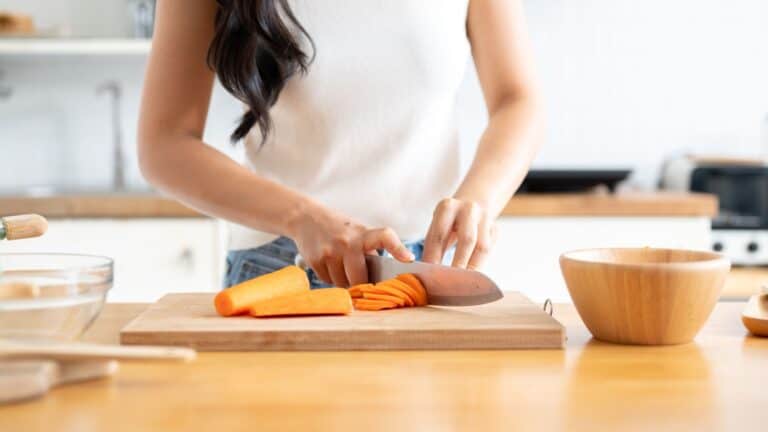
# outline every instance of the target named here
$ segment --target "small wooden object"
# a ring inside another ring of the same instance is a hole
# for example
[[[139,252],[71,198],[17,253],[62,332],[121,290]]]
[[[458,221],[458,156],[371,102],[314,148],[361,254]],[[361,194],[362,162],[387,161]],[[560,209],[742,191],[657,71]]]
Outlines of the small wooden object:
[[[594,337],[603,341],[627,344],[658,345],[680,344],[692,341],[709,316],[718,299],[730,267],[730,262],[719,254],[695,251],[643,248],[633,249],[593,249],[570,252],[561,256],[560,264],[569,292],[582,319]]]
[[[16,360],[14,361],[0,361],[0,404],[12,403],[37,398],[46,394],[50,388],[61,385],[108,377],[114,374],[118,368],[118,363],[113,360],[79,361],[69,362],[59,362],[48,360]]]
[[[566,332],[560,323],[519,293],[507,292],[502,300],[480,306],[444,308],[431,306],[373,312],[355,311],[345,316],[319,316],[259,319],[247,316],[219,317],[213,307],[213,293],[168,294],[151,306],[121,331],[121,344],[157,344],[193,347],[205,351],[335,351],[358,350],[434,350],[563,348]]]
[[[748,302],[742,314],[742,321],[745,327],[753,334],[759,336],[768,337],[768,293],[753,295]]]
[[[33,214],[22,215],[5,217],[0,220],[2,222],[4,237],[9,240],[15,240],[27,238],[38,237],[44,234],[47,230],[48,224],[45,218],[39,215]]]
[[[35,29],[34,22],[31,16],[25,15],[23,14],[0,11],[0,35],[31,35],[35,33]]]
[[[173,347],[141,346],[131,347],[73,342],[22,342],[7,340],[0,340],[0,359],[7,358],[28,358],[58,360],[145,360],[153,360],[190,361],[196,357],[196,352],[192,349]]]

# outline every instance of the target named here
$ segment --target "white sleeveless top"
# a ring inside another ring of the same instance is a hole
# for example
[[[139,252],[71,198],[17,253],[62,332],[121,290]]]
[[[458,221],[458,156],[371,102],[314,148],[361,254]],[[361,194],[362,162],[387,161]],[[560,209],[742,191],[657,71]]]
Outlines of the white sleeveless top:
[[[291,0],[292,10],[316,44],[316,56],[307,74],[289,80],[271,111],[274,127],[263,146],[258,128],[254,128],[245,140],[247,166],[257,173],[303,193],[326,205],[371,227],[391,226],[404,240],[417,240],[425,235],[438,200],[452,195],[460,180],[459,146],[455,114],[455,101],[470,53],[466,32],[467,0]],[[275,236],[232,224],[230,235],[230,249],[248,249],[271,241]]]

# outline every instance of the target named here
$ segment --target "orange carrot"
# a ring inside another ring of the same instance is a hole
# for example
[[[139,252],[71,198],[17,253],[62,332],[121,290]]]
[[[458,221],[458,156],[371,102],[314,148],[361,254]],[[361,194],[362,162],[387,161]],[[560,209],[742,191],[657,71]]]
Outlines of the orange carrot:
[[[411,287],[416,290],[422,300],[422,306],[427,304],[427,296],[426,291],[423,285],[419,279],[413,274],[408,273],[404,274],[398,275],[396,279],[401,281],[405,283]]]
[[[400,280],[396,279],[393,279],[382,282],[385,284],[393,287],[402,291],[408,295],[412,300],[415,306],[422,306],[426,305],[426,301],[425,296],[422,296],[417,290],[406,283]]]
[[[363,290],[366,288],[374,286],[371,284],[366,284],[368,283],[364,284],[361,284],[353,286],[349,288],[349,292],[352,298],[362,298],[363,296]]]
[[[399,307],[422,306],[426,306],[428,302],[426,290],[420,280],[414,274],[402,274],[394,278],[378,282],[374,285],[368,284],[359,285],[355,287],[355,294],[359,290],[363,298],[355,298],[353,302],[355,308],[361,310],[366,310],[370,311],[395,308]]]
[[[400,306],[414,306],[415,302],[409,297],[409,295],[400,289],[392,286],[384,282],[388,282],[389,281],[383,281],[370,288],[366,288],[362,293],[372,293],[384,295],[393,296],[402,299],[403,303],[404,304]]]
[[[355,308],[359,310],[375,311],[377,310],[397,308],[397,304],[392,302],[383,300],[361,299],[355,299],[354,304]]]
[[[403,297],[385,294],[381,294],[373,292],[368,291],[363,293],[363,299],[380,300],[389,301],[394,303],[398,306],[401,307],[405,306],[405,300]]]
[[[283,296],[261,301],[253,304],[249,311],[251,315],[257,317],[291,316],[306,315],[345,315],[350,313],[352,309],[351,296],[346,288],[324,288]]]
[[[248,312],[251,306],[258,302],[282,296],[308,291],[310,287],[306,272],[297,266],[288,266],[279,270],[244,282],[226,289],[218,293],[213,302],[218,313],[223,316],[230,316],[242,314]]]

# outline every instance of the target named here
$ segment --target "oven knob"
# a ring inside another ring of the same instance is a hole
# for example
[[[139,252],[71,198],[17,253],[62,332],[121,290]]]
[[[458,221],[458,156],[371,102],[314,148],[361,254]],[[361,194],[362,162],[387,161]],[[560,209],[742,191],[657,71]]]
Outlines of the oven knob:
[[[723,251],[724,247],[724,246],[720,241],[716,242],[712,245],[712,249],[716,252],[720,252]]]
[[[757,242],[751,241],[753,242],[748,243],[747,248],[748,252],[752,253],[756,253],[759,249],[759,245]]]

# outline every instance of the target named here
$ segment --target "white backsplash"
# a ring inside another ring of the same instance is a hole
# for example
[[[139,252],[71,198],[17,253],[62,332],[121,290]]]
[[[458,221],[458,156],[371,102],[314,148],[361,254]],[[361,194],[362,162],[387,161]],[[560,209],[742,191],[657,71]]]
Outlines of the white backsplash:
[[[112,152],[113,148],[111,106],[110,97],[106,94],[97,94],[97,88],[109,79],[120,83],[123,93],[121,106],[123,139],[127,169],[126,180],[131,189],[148,189],[139,172],[135,147],[141,84],[145,62],[144,56],[112,57],[59,56],[16,58],[0,64],[6,72],[5,82],[12,83],[13,94],[10,100],[0,101],[0,141],[7,165],[0,173],[0,193],[22,189],[52,187],[70,189],[109,189],[112,181]],[[211,106],[212,115],[206,130],[206,140],[235,157],[237,153],[228,142],[228,134],[241,110],[240,105],[221,89],[217,87]]]
[[[525,1],[547,113],[547,138],[535,165],[541,167],[634,167],[639,184],[653,185],[656,170],[665,156],[686,151],[755,155],[760,154],[760,126],[768,110],[768,56],[764,55],[768,38],[768,1],[762,0],[529,0]],[[105,80],[118,80],[124,89],[122,128],[130,167],[127,174],[131,187],[146,187],[139,174],[134,149],[139,96],[145,59],[141,56],[127,57],[42,56],[23,58],[0,57],[0,68],[6,75],[1,81],[13,87],[13,98],[0,101],[0,137],[4,166],[0,173],[0,189],[50,185],[78,188],[107,188],[111,180],[111,135],[108,96],[95,94],[96,87]],[[43,26],[68,28],[74,34],[118,36],[127,35],[122,0],[70,0],[58,2],[39,0],[0,0],[0,8],[34,12]],[[474,73],[470,70],[459,99],[460,129],[467,157],[483,128],[485,111]],[[227,137],[241,109],[235,101],[218,89],[213,101],[205,139],[222,149],[232,153]]]

